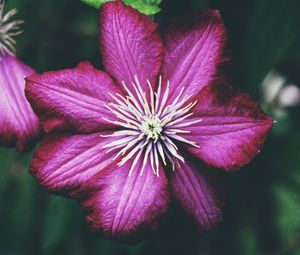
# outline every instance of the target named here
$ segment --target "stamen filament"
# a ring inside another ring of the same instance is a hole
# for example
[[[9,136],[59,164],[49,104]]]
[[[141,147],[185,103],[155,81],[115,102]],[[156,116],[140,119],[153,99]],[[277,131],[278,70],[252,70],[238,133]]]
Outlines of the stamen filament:
[[[141,176],[149,164],[155,175],[159,177],[160,164],[163,163],[164,167],[171,163],[173,171],[180,162],[184,162],[184,158],[179,153],[179,149],[176,141],[182,142],[192,146],[199,147],[195,142],[185,138],[184,136],[192,131],[187,129],[190,125],[203,121],[200,119],[190,119],[194,112],[191,112],[192,108],[196,105],[197,101],[186,103],[192,97],[189,95],[183,96],[184,90],[183,87],[171,104],[167,104],[170,93],[170,84],[168,81],[165,89],[162,95],[162,78],[160,75],[157,90],[155,93],[150,81],[146,80],[150,95],[146,96],[144,89],[139,81],[137,76],[134,76],[134,81],[131,88],[134,92],[129,89],[123,81],[122,84],[128,96],[119,95],[121,94],[110,95],[114,101],[105,106],[114,115],[116,119],[110,119],[101,117],[108,122],[119,126],[124,129],[100,136],[114,138],[118,139],[103,146],[109,150],[106,152],[112,152],[117,149],[120,150],[114,155],[113,160],[121,158],[117,165],[121,166],[130,160],[133,159],[129,172],[129,176],[134,170],[138,161],[142,160],[140,174]]]
[[[4,15],[3,16],[5,2],[4,0],[0,0],[0,58],[3,53],[7,53],[11,55],[14,55],[16,42],[13,38],[14,36],[18,35],[23,32],[19,29],[19,25],[23,23],[23,21],[19,20],[12,21],[10,20],[17,12],[16,8],[9,11]]]

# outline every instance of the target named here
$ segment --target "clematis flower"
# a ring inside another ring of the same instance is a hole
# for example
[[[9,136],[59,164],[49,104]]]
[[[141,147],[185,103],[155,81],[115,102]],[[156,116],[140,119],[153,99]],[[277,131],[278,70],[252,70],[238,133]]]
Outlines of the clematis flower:
[[[32,68],[26,65],[16,58],[14,55],[15,48],[14,47],[15,42],[12,37],[20,33],[18,26],[23,22],[18,20],[14,21],[9,20],[17,13],[14,8],[4,15],[4,1],[0,0],[0,91],[0,145],[9,146],[16,146],[21,151],[22,151],[32,148],[39,136],[41,129],[38,119],[32,110],[30,105],[26,99],[24,91],[25,85],[24,77],[31,75],[36,72]]]
[[[92,230],[100,233],[104,236],[133,242],[143,238],[144,234],[156,230],[161,218],[167,211],[170,200],[174,199],[197,223],[201,230],[209,230],[222,219],[222,195],[215,178],[215,168],[233,171],[249,163],[262,148],[265,138],[272,126],[272,121],[247,94],[218,82],[218,68],[223,60],[225,30],[219,11],[208,10],[185,16],[170,23],[160,34],[157,25],[148,18],[120,1],[105,3],[100,12],[100,47],[106,72],[100,71],[87,62],[82,62],[76,68],[33,75],[27,78],[26,95],[48,134],[36,151],[31,163],[31,173],[45,187],[52,192],[79,200],[87,215],[86,219]]]

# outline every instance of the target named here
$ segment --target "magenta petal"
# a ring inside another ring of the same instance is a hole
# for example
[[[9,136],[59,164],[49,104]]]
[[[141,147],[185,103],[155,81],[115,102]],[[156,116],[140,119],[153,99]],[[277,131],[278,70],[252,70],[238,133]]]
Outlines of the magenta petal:
[[[209,9],[204,11],[184,16],[175,20],[165,27],[163,39],[164,43],[164,58],[162,72],[163,80],[170,80],[170,91],[171,93],[170,102],[179,92],[183,85],[190,95],[195,95],[203,87],[211,83],[214,78],[216,78],[218,65],[224,60],[223,51],[226,35],[225,27],[219,12]]]
[[[133,86],[130,83],[134,81],[134,75],[137,75],[143,88],[148,90],[147,79],[151,81],[153,85],[161,67],[163,47],[162,42],[157,30],[157,25],[151,21],[151,19],[129,6],[127,6],[118,0],[118,1],[109,2],[104,4],[101,10],[100,17],[100,47],[106,71],[112,75],[120,85],[123,80],[129,88]]]
[[[128,242],[135,242],[145,237],[145,235],[155,231],[158,227],[158,219],[167,211],[169,199],[169,194],[167,182],[163,169],[161,169],[159,178],[154,174],[149,164],[147,164],[141,177],[140,173],[142,162],[138,162],[130,177],[128,174],[133,160],[126,162],[124,166],[113,166],[100,173],[97,177],[93,177],[87,186],[84,200],[81,204],[87,213],[86,219],[92,230],[99,232],[106,237],[124,240]]]
[[[200,148],[190,147],[188,148],[191,152],[212,166],[229,170],[234,170],[243,166],[251,161],[260,151],[264,143],[266,137],[270,131],[273,123],[272,118],[266,115],[261,109],[259,105],[252,100],[248,94],[239,91],[232,87],[214,85],[203,88],[197,96],[198,102],[193,111],[194,115],[196,119],[203,120],[186,128],[191,133],[182,135],[182,136],[197,143]],[[194,121],[190,119],[186,121]]]
[[[105,106],[112,99],[108,92],[114,94],[120,92],[108,75],[103,72],[96,69],[87,62],[82,62],[76,68],[57,71],[47,72],[43,74],[37,74],[27,78],[26,87],[26,95],[36,113],[37,113],[46,132],[59,129],[62,130],[70,130],[82,133],[87,133],[95,131],[110,129],[115,126],[102,119],[114,116]]]
[[[56,134],[48,135],[42,142],[40,147],[36,149],[30,166],[30,172],[39,182],[42,185],[50,191],[64,195],[69,195],[72,191],[76,190],[92,176],[113,163],[111,153],[106,153],[106,149],[102,147],[108,143],[112,142],[112,138],[105,138],[101,137],[101,132],[88,135],[78,135]]]
[[[32,148],[40,135],[41,131],[38,119],[31,108],[25,97],[24,91],[25,83],[24,77],[36,73],[33,69],[23,63],[16,58],[7,54],[0,55],[0,109],[0,145],[9,146],[15,146],[22,151]]]
[[[222,219],[223,193],[218,181],[217,177],[212,174],[213,169],[209,169],[205,166],[198,162],[192,162],[190,158],[186,163],[181,163],[180,168],[178,165],[174,172],[170,173],[170,179],[172,194],[182,207],[197,223],[200,230],[206,231],[216,226]]]

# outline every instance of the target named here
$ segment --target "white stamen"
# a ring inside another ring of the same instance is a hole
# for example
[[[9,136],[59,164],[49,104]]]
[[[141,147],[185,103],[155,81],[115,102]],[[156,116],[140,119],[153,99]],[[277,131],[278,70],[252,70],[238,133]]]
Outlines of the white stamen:
[[[120,144],[125,144],[129,141],[132,140],[133,137],[132,136],[128,136],[122,139],[116,140],[110,143],[104,145],[103,148],[108,148],[113,147]]]
[[[158,142],[157,145],[158,151],[163,161],[164,165],[168,165],[167,164],[165,160],[164,151],[160,142]]]
[[[142,167],[140,174],[141,177],[142,175],[147,162],[151,149],[152,145],[151,143],[148,143],[145,153],[145,154]]]
[[[170,129],[166,129],[168,130],[164,132],[167,133],[171,133],[169,134],[174,133],[172,134],[181,133],[188,133],[192,132],[188,130],[174,129],[168,128]]]
[[[131,125],[128,123],[129,121],[126,123],[125,123],[118,121],[113,121],[104,117],[101,118],[104,119],[106,121],[116,125],[122,126],[126,128],[138,130],[139,129],[135,126]]]
[[[159,177],[159,164],[158,153],[157,146],[155,143],[153,147],[154,147],[153,153],[154,151],[154,158],[155,162],[156,170],[155,172],[158,177]]]
[[[175,134],[176,135],[171,134],[173,135],[168,135],[171,137],[182,142],[189,144],[195,147],[200,148],[195,142],[188,140],[180,136]]]
[[[198,119],[198,120],[187,122],[180,123],[176,125],[172,126],[176,128],[177,128],[190,126],[197,123],[202,122],[202,119]]]
[[[156,175],[156,172],[154,166],[154,148],[152,147],[154,147],[153,143],[149,143],[151,144],[150,159],[151,168],[152,168],[154,174]]]
[[[122,114],[134,120],[135,118],[135,116],[127,111],[126,112],[126,108],[124,108],[121,106],[117,105],[113,103],[109,104],[116,109],[115,110],[120,112]]]
[[[147,80],[147,82],[149,86],[150,91],[151,105],[151,114],[154,115],[155,111],[154,99],[154,95],[153,91],[152,86],[149,80]]]
[[[141,113],[143,112],[140,106],[140,105],[137,100],[125,84],[124,80],[122,83],[122,84],[125,89],[126,90],[128,94],[127,99],[129,99],[125,101],[129,101],[128,100],[132,101],[134,107]]]
[[[159,76],[159,82],[158,89],[156,93],[154,92],[156,98],[155,105],[155,112],[158,112],[158,109],[160,97],[161,89],[162,78],[163,77]]]
[[[140,125],[139,124],[139,123],[133,120],[129,117],[124,115],[121,113],[112,109],[112,108],[107,105],[104,106],[116,115],[115,116],[121,120],[126,121],[124,122],[130,123],[136,126]]]
[[[129,176],[130,176],[139,159],[140,158],[143,151],[141,149],[135,158],[133,162],[129,171]]]
[[[132,140],[124,147],[124,146],[123,144],[123,149],[118,152],[113,159],[114,160],[120,156],[120,155],[124,155],[127,151],[139,142],[140,140],[141,139],[137,138]]]
[[[171,105],[167,106],[164,110],[162,114],[164,117],[164,115],[167,111],[168,109],[172,108],[172,106],[176,105],[184,90],[184,87],[181,88],[183,89],[181,89],[179,94],[178,95],[174,100]]]
[[[107,135],[100,135],[103,137],[109,137],[117,139],[103,146],[108,149],[107,152],[118,150],[114,156],[113,160],[120,158],[119,166],[123,165],[132,158],[133,160],[129,172],[129,176],[137,165],[138,160],[142,160],[140,175],[142,175],[146,168],[148,163],[156,176],[159,176],[160,162],[166,166],[170,164],[173,170],[178,166],[180,161],[184,163],[184,158],[178,153],[179,149],[175,141],[183,142],[195,147],[200,147],[194,142],[184,137],[192,131],[187,129],[191,125],[201,122],[201,119],[189,118],[194,114],[190,111],[198,101],[188,102],[192,95],[183,96],[184,88],[181,89],[179,93],[172,102],[168,102],[170,94],[170,85],[168,81],[165,89],[162,95],[162,77],[159,76],[158,87],[156,92],[153,91],[153,87],[148,79],[146,80],[150,94],[147,98],[146,94],[139,81],[137,76],[134,76],[134,81],[129,88],[123,81],[122,84],[128,94],[125,97],[119,94],[114,95],[109,94],[114,101],[105,106],[117,119],[110,119],[103,117],[104,120],[115,125],[122,127],[122,129]]]
[[[143,144],[143,142],[140,142],[133,150],[128,153],[128,155],[123,158],[118,164],[120,166],[124,165],[133,155],[135,155],[136,152],[141,149],[141,148]]]
[[[177,158],[183,162],[185,162],[183,157],[178,154],[174,147],[175,146],[173,146],[169,143],[165,143],[166,147],[167,147],[169,152],[175,157]]]
[[[180,118],[176,119],[173,121],[166,124],[167,127],[172,126],[177,123],[180,122],[189,117],[194,114],[192,113],[190,113]]]
[[[12,21],[10,19],[17,13],[17,9],[13,9],[8,12],[4,15],[4,10],[5,2],[4,0],[0,0],[0,55],[4,53],[7,53],[11,55],[14,55],[15,51],[15,45],[16,43],[13,37],[22,33],[22,32],[18,26],[24,22],[20,20],[16,20]]]
[[[169,82],[167,82],[167,87],[166,89],[160,105],[160,108],[157,115],[160,116],[163,110],[169,94]]]

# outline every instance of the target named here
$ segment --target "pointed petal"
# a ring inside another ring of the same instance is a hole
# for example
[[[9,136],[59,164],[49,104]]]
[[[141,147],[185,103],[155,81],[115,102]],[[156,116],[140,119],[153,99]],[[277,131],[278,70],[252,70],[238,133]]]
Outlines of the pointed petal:
[[[175,20],[165,27],[163,39],[164,43],[164,59],[163,63],[162,76],[165,81],[163,84],[166,84],[166,80],[170,80],[170,92],[172,93],[169,99],[170,103],[180,91],[184,85],[188,94],[195,95],[203,87],[211,83],[217,74],[217,68],[220,63],[224,61],[223,51],[226,35],[225,28],[220,13],[216,11],[208,9],[194,14],[190,14]]]
[[[95,134],[83,135],[53,134],[49,135],[42,141],[40,146],[36,149],[30,165],[30,173],[37,179],[39,183],[50,191],[64,195],[69,195],[74,191],[75,191],[92,176],[113,163],[112,158],[112,153],[106,153],[107,149],[103,148],[106,144],[113,142],[113,138],[104,138],[99,135],[104,133],[93,133]]]
[[[180,166],[176,167],[174,172],[170,173],[170,182],[172,194],[182,207],[196,222],[200,230],[205,231],[209,230],[217,225],[222,219],[223,196],[223,192],[219,182],[218,177],[213,174],[213,169],[209,169],[200,162],[193,160],[189,157],[185,163],[180,163]]]
[[[182,137],[196,142],[199,148],[189,147],[188,149],[193,153],[210,165],[227,170],[234,170],[239,168],[250,162],[260,151],[263,146],[266,137],[270,131],[273,123],[272,118],[266,115],[261,109],[259,105],[252,100],[248,94],[241,92],[234,88],[221,85],[214,85],[203,88],[197,96],[198,102],[193,111],[195,118],[185,121],[191,121],[201,119],[202,121],[184,128],[192,132],[186,134],[182,134]]]
[[[41,133],[41,128],[38,119],[31,108],[25,97],[24,91],[25,83],[24,77],[36,73],[33,69],[23,63],[16,58],[7,54],[5,54],[0,56],[0,111],[0,145],[9,146],[16,146],[21,151],[31,149],[37,141]]]
[[[138,161],[137,165],[129,176],[129,170],[133,162],[132,160],[119,167],[109,167],[97,176],[92,179],[86,187],[82,204],[87,213],[86,219],[92,230],[99,232],[106,237],[123,240],[132,243],[142,239],[148,234],[154,231],[158,228],[158,219],[166,213],[168,207],[169,195],[166,177],[163,169],[160,169],[160,175],[158,178],[153,172],[150,163],[148,162],[141,176],[140,173],[142,166],[142,160]]]
[[[123,80],[125,84],[133,90],[131,83],[134,81],[134,75],[137,75],[144,90],[148,90],[147,79],[151,81],[153,86],[156,77],[160,70],[162,59],[162,55],[163,49],[162,42],[157,30],[157,25],[151,21],[151,19],[129,6],[127,6],[119,0],[103,4],[100,14],[100,47],[106,71],[112,75],[120,85]]]
[[[43,74],[37,74],[27,78],[26,87],[26,95],[36,113],[39,117],[46,132],[59,129],[62,130],[71,130],[82,133],[85,133],[102,130],[111,129],[113,125],[104,120],[103,117],[109,118],[114,115],[103,106],[112,100],[107,92],[118,93],[119,91],[108,75],[103,72],[96,69],[87,62],[82,62],[76,68],[57,71],[47,72]]]

